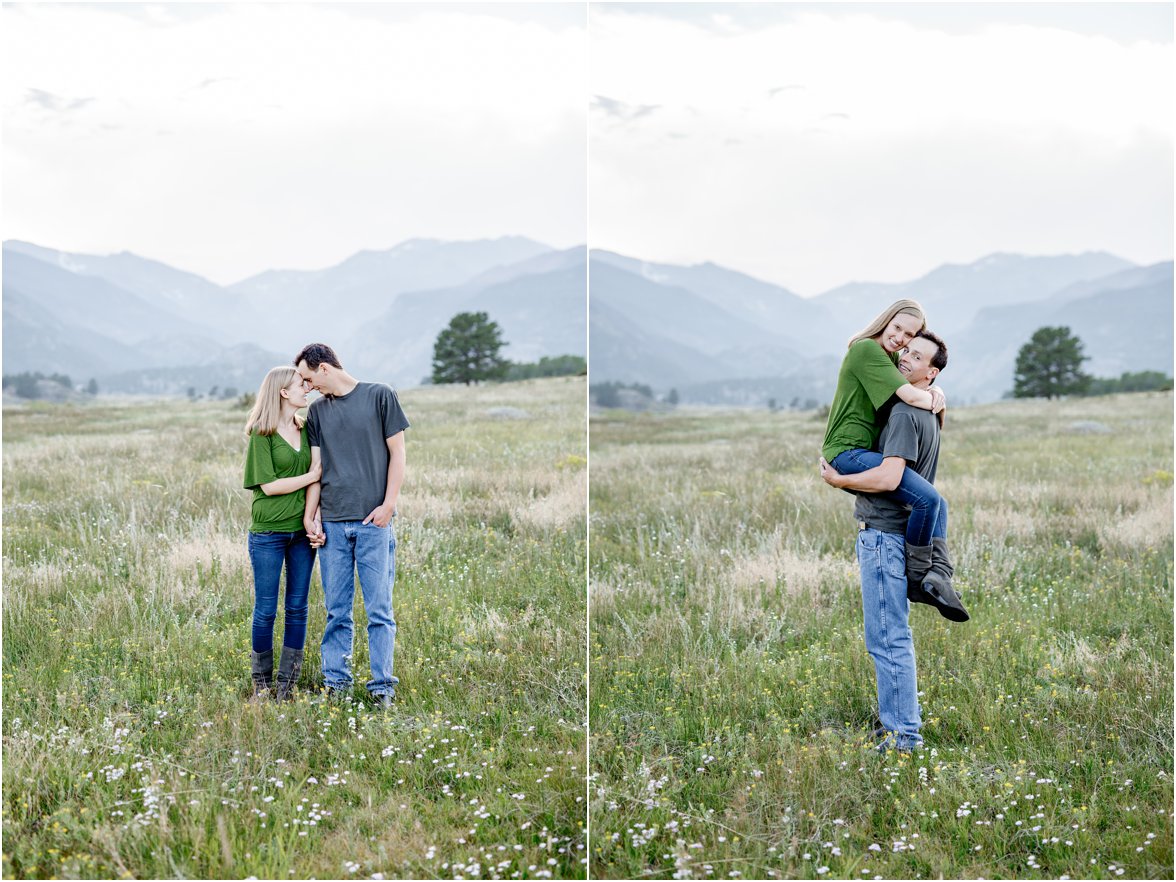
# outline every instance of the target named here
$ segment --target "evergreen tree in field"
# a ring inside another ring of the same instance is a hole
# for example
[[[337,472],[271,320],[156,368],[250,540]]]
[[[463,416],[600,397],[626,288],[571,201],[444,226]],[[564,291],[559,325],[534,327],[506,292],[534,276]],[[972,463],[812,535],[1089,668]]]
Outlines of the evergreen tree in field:
[[[1069,327],[1041,327],[1020,350],[1016,361],[1013,396],[1017,398],[1036,397],[1054,398],[1066,395],[1079,395],[1085,392],[1090,382],[1090,377],[1081,371],[1081,363],[1089,357],[1084,355],[1082,341],[1072,334]]]
[[[498,354],[504,344],[499,326],[484,312],[471,313],[463,312],[454,316],[448,327],[441,331],[435,343],[432,367],[432,379],[434,383],[463,383],[469,385],[474,382],[503,378],[510,364]]]

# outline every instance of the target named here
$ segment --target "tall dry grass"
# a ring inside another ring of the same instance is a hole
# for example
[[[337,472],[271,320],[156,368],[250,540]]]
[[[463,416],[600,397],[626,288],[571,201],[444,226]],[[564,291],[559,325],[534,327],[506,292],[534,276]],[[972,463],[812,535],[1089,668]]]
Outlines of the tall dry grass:
[[[3,814],[5,878],[471,878],[582,878],[585,874],[585,517],[584,380],[567,378],[479,388],[434,388],[406,391],[408,470],[398,521],[396,672],[401,681],[395,709],[384,714],[362,700],[329,704],[315,690],[321,683],[318,643],[325,622],[318,574],[312,580],[307,659],[298,700],[288,705],[249,702],[251,579],[245,543],[250,497],[241,487],[244,412],[224,403],[29,407],[4,413]],[[361,600],[357,595],[355,671],[361,686],[368,663]]]
[[[821,483],[815,466],[825,422],[804,414],[684,409],[661,415],[601,414],[590,426],[592,873],[598,878],[1172,878],[1172,401],[1170,392],[1059,402],[1013,402],[951,411],[943,442],[938,485],[950,502],[957,582],[974,619],[965,625],[947,622],[926,606],[912,610],[926,738],[924,753],[881,758],[869,750],[875,713],[874,674],[863,641],[851,498]]]

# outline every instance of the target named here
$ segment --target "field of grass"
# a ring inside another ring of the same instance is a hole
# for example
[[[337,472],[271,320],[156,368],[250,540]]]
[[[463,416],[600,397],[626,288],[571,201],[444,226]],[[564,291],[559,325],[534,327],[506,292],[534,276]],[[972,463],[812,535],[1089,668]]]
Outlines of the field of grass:
[[[241,488],[244,412],[227,403],[59,405],[5,410],[3,426],[3,870],[5,878],[583,878],[586,872],[585,633],[585,384],[583,378],[559,378],[482,388],[442,387],[407,391],[401,398],[409,418],[408,471],[398,517],[398,576],[395,590],[397,705],[383,714],[360,698],[368,664],[360,591],[356,603],[356,701],[332,705],[309,690],[321,684],[318,645],[324,622],[321,585],[315,569],[302,693],[292,705],[248,702],[252,587],[245,545],[250,495]]]
[[[1171,392],[1061,402],[1011,402],[951,411],[941,454],[938,485],[950,502],[958,584],[973,620],[955,625],[922,605],[912,611],[926,743],[922,753],[878,755],[867,748],[876,710],[873,669],[863,643],[851,497],[822,483],[815,466],[825,421],[806,414],[686,410],[654,416],[607,411],[591,421],[590,572],[591,874],[597,878],[1173,878],[1173,416]]]

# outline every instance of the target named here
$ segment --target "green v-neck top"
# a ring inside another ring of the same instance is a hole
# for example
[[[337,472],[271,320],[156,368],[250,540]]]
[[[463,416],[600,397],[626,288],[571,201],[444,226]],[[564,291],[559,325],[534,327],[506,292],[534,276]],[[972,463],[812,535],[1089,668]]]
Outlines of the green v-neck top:
[[[282,478],[302,475],[309,471],[311,459],[306,426],[302,426],[299,449],[295,450],[277,431],[270,435],[250,434],[245,460],[243,487],[253,490],[250,532],[295,532],[303,529],[303,519],[305,503],[305,487],[287,494],[268,496],[261,490],[261,485]]]
[[[897,368],[898,354],[888,354],[873,338],[855,342],[849,349],[842,364],[822,446],[822,455],[829,463],[840,453],[850,449],[873,450],[882,428],[877,422],[877,411],[908,381]]]

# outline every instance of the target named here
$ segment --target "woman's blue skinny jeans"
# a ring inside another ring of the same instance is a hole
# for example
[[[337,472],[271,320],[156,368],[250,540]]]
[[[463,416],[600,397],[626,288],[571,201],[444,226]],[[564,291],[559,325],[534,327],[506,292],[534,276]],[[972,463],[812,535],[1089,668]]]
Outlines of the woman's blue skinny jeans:
[[[908,466],[904,471],[900,484],[895,490],[881,494],[911,507],[906,533],[906,544],[920,547],[930,545],[933,537],[947,538],[947,505],[933,485]],[[838,454],[830,464],[840,474],[857,474],[881,465],[883,458],[881,453],[860,449],[850,449]]]
[[[316,550],[310,545],[304,530],[293,532],[249,532],[248,537],[248,550],[254,577],[254,610],[252,626],[252,650],[261,653],[273,650],[273,634],[278,602],[281,574],[284,566],[286,575],[285,606],[285,619],[283,645],[292,649],[303,649],[308,619],[308,597]]]

